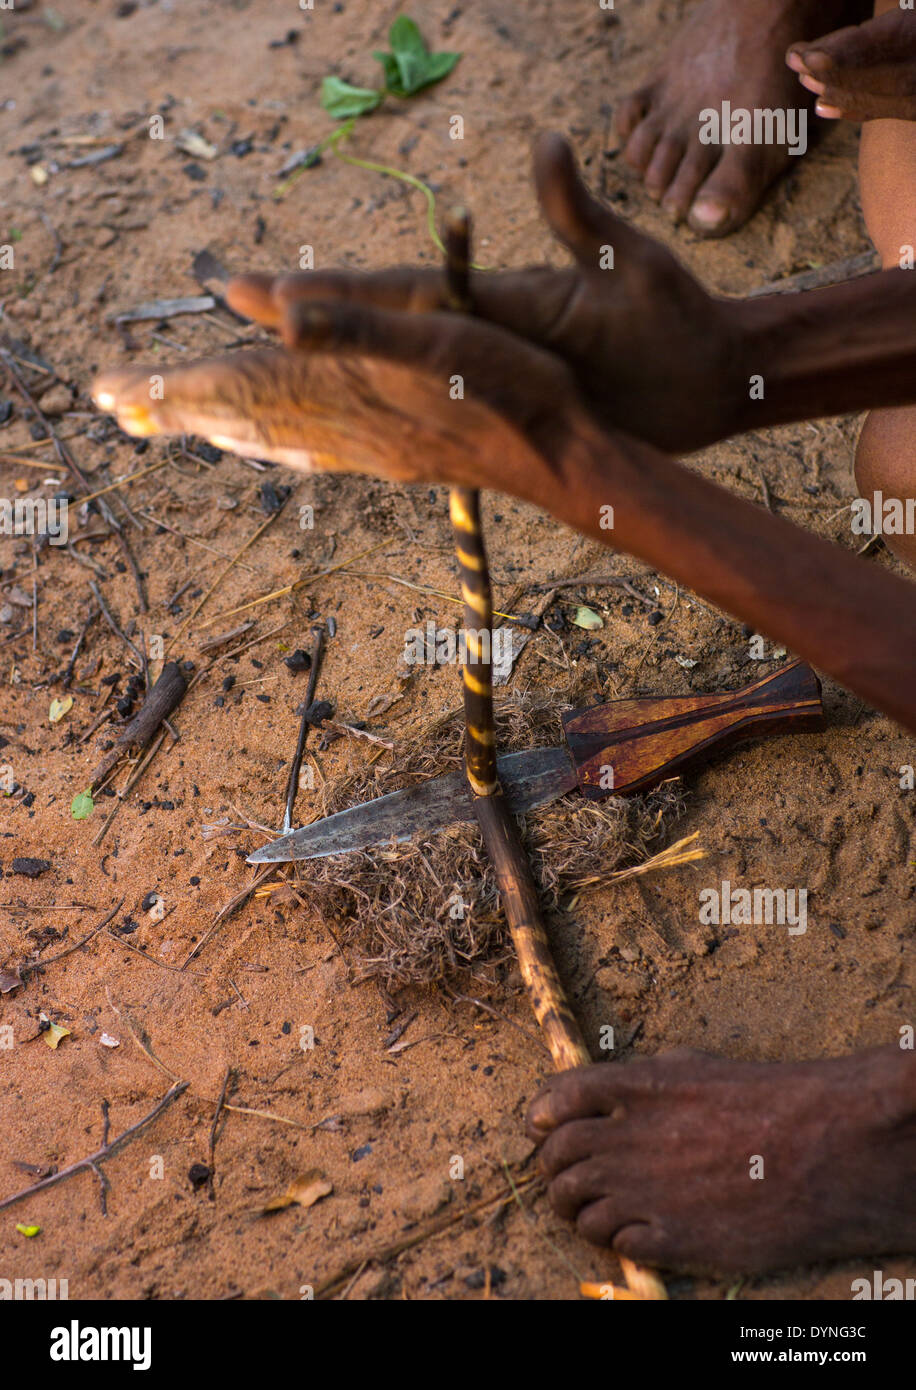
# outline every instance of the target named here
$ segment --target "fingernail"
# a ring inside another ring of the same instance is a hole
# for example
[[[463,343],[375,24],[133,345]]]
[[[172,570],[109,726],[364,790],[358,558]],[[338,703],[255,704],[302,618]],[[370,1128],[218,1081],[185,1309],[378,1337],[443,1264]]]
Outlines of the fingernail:
[[[691,210],[691,221],[701,224],[704,228],[717,229],[725,225],[729,218],[729,208],[717,200],[711,199],[699,199],[693,203]]]
[[[326,309],[316,305],[298,303],[291,307],[281,324],[281,334],[286,345],[293,347],[308,342],[316,344],[331,335],[332,319]]]
[[[297,308],[297,325],[304,332],[311,334],[318,334],[330,330],[332,319],[326,310],[316,305],[307,305]]]
[[[789,68],[798,73],[806,72],[805,64],[800,54],[796,52],[790,52],[787,56],[786,61]]]
[[[844,115],[841,109],[820,102],[815,103],[815,114],[825,119],[839,119]]]

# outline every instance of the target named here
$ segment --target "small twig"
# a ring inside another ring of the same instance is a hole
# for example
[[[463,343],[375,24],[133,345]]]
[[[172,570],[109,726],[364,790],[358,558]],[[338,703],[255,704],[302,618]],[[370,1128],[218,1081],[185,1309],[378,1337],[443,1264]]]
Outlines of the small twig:
[[[110,492],[129,485],[138,479],[160,469],[170,462],[170,458],[165,458],[157,462],[115,481],[87,496],[80,498],[80,502],[90,502]]]
[[[323,726],[355,738],[368,741],[390,751],[394,750],[395,744],[363,729],[327,717],[323,722]]]
[[[101,922],[77,942],[53,956],[33,962],[26,963],[20,967],[20,975],[24,980],[27,974],[35,973],[79,950],[103,930],[119,911],[125,900],[123,896]]]
[[[827,264],[767,283],[750,291],[747,298],[754,298],[776,294],[797,293],[848,281],[868,274],[878,269],[876,253],[870,251],[837,260]]]
[[[141,670],[146,681],[147,665],[145,655],[140,650],[120,628],[107,606],[97,584],[93,581],[89,581],[89,586],[100,607],[101,612],[112,631],[128,648],[137,658]]]
[[[57,230],[43,211],[39,210],[37,215],[53,238],[55,249],[52,262],[45,274],[47,276],[52,275],[58,267],[61,261],[63,254],[63,245],[59,234]]]
[[[292,827],[292,813],[298,789],[298,780],[310,727],[309,710],[314,700],[323,651],[324,637],[324,627],[315,627],[313,631],[313,641],[309,677],[295,753],[291,764],[286,793],[284,818],[281,834],[286,835]]]
[[[168,650],[172,649],[181,635],[201,610],[229,572],[240,560],[245,551],[271,526],[282,513],[285,503],[285,499],[280,507],[269,516],[243,544],[231,558],[191,612],[182,622],[171,641]]]
[[[177,708],[187,691],[187,682],[177,662],[169,661],[164,666],[155,684],[138,712],[122,732],[114,746],[92,773],[89,784],[90,788],[98,788],[116,765],[122,755],[131,748],[144,748],[149,744],[162,724]],[[126,795],[129,785],[121,795]]]
[[[108,931],[106,937],[158,967],[174,973],[182,973],[181,968],[159,960],[153,956],[122,937]],[[199,978],[206,978],[205,972],[189,971],[188,973]],[[174,905],[160,920],[164,921],[175,909]]]
[[[37,644],[38,628],[37,624],[38,616],[38,600],[37,579],[38,563],[37,550],[33,548],[32,552],[33,568],[33,590],[32,613],[32,644],[33,652],[37,652]]]
[[[124,1023],[136,1044],[148,1059],[174,1083],[179,1083],[179,1079],[153,1052],[145,1031],[134,1025],[133,1021],[126,1011],[122,1012],[112,998],[110,992],[106,986],[105,990],[106,998],[116,1017]],[[188,1085],[191,1083],[182,1083]]]
[[[235,1068],[228,1067],[226,1073],[211,1125],[209,1140],[208,1165],[209,1172],[208,1179],[208,1192],[211,1200],[215,1200],[213,1181],[215,1169],[215,1151],[217,1139],[217,1130],[221,1114],[225,1106],[226,1098],[229,1086],[235,1074]]]
[[[118,812],[126,797],[140,779],[160,749],[167,735],[163,732],[151,749],[135,770],[122,792],[118,793],[115,804],[102,826],[92,841],[93,847],[97,847],[101,842]]]
[[[384,1264],[399,1254],[414,1247],[464,1221],[466,1217],[495,1204],[502,1206],[511,1204],[516,1200],[512,1191],[482,1199],[468,1206],[462,1206],[460,1211],[435,1220],[420,1231],[366,1254],[353,1257],[343,1268],[316,1287],[314,1293],[316,1298],[332,1294],[340,1287],[345,1285],[360,1266],[368,1264]],[[539,1177],[534,1175],[516,1184],[516,1192],[522,1192],[541,1182]]]
[[[181,966],[181,971],[185,971],[190,962],[195,959],[216,933],[220,925],[240,906],[251,896],[260,885],[264,882],[279,868],[279,864],[271,864],[221,910],[200,942],[194,947]]]
[[[128,323],[163,319],[180,315],[201,313],[214,309],[217,303],[216,299],[210,295],[156,301],[142,304],[113,316],[111,321],[119,325]]]
[[[63,689],[67,689],[70,684],[77,659],[88,630],[91,625],[100,614],[100,609],[94,608],[83,624],[67,666],[63,674],[61,682]]]
[[[290,595],[307,585],[333,574],[355,562],[379,550],[387,548],[396,543],[394,537],[367,549],[331,567],[302,576],[292,584],[268,593],[235,608],[223,611],[201,624],[201,628],[206,628],[219,621],[273,600]]]
[[[231,560],[231,556],[191,535],[180,530],[148,510],[138,510],[138,514],[145,519],[173,534],[188,543],[215,555],[224,560]],[[256,573],[255,567],[247,565],[240,561],[237,566],[253,574]]]
[[[4,1210],[21,1201],[34,1196],[43,1191],[85,1169],[90,1169],[103,1181],[98,1165],[115,1155],[123,1146],[153,1122],[163,1111],[189,1087],[190,1082],[180,1081],[169,1090],[146,1116],[110,1142],[105,1142],[96,1152],[19,1192],[0,1201],[0,1210]],[[107,1117],[105,1124],[107,1134]]]

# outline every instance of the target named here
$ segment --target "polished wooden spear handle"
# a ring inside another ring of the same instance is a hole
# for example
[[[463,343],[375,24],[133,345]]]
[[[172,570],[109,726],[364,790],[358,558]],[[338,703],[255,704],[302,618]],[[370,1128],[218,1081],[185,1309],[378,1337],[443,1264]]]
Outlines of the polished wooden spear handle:
[[[583,795],[594,799],[644,790],[699,763],[736,742],[769,734],[818,730],[824,725],[820,683],[812,668],[800,661],[795,661],[738,690],[682,696],[621,699],[563,715],[563,728]]]
[[[491,641],[493,616],[490,578],[480,518],[479,491],[455,486],[450,492],[450,514],[461,578],[467,656],[462,666],[465,719],[465,766],[483,841],[494,868],[501,899],[528,996],[557,1071],[591,1064],[592,1060],[556,968],[528,859],[520,839],[517,824],[505,801],[498,781],[492,693]],[[468,215],[462,209],[449,216],[445,230],[447,301],[455,311],[470,312],[471,304],[468,283],[470,232]],[[657,1275],[618,1255],[629,1290],[642,1300],[666,1300],[666,1288]]]

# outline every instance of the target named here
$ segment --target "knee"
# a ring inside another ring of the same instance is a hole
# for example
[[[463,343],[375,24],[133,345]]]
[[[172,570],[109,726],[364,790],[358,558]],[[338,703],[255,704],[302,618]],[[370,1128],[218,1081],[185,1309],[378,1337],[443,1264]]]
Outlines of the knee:
[[[854,473],[859,496],[869,496],[879,490],[883,491],[888,478],[887,457],[886,451],[882,448],[880,437],[876,437],[874,414],[870,414],[865,420],[857,443],[854,464]]]

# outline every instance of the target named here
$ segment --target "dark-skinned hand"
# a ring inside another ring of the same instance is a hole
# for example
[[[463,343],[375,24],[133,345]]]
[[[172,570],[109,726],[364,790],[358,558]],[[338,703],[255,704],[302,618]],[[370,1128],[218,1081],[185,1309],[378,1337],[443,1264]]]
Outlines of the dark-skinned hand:
[[[573,255],[575,264],[562,268],[543,266],[517,271],[471,272],[471,293],[474,316],[552,354],[565,363],[590,410],[603,425],[619,428],[670,452],[690,451],[736,431],[748,390],[739,304],[712,298],[668,250],[611,213],[591,196],[581,179],[568,143],[551,133],[537,140],[533,175],[542,212],[553,233]],[[318,346],[315,321],[306,311],[320,305],[329,319],[325,335],[356,350],[361,332],[375,344],[404,333],[403,314],[431,316],[444,307],[444,278],[441,270],[401,268],[372,273],[339,270],[277,275],[251,274],[235,278],[228,287],[229,302],[240,312],[280,331],[287,346]],[[448,343],[463,333],[458,325],[439,318],[434,334],[413,338],[416,355],[400,354],[402,361],[422,367],[431,346],[437,359],[449,358]]]

